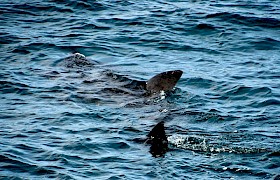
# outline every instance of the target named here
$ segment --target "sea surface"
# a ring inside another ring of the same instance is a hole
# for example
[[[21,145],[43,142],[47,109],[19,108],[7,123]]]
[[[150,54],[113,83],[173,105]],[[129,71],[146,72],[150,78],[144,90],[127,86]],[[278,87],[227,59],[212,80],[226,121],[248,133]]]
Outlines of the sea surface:
[[[278,0],[152,0],[98,0],[94,1],[70,0],[1,0],[0,5],[0,163],[0,179],[170,179],[280,179],[280,4]],[[177,69],[185,71],[172,93],[158,97],[143,96],[132,86],[138,86],[135,82],[147,80],[158,73]],[[157,158],[149,152],[150,146],[145,140],[150,130],[160,121],[164,121],[169,143],[169,151]],[[64,59],[77,52],[84,55],[95,65],[66,67]]]

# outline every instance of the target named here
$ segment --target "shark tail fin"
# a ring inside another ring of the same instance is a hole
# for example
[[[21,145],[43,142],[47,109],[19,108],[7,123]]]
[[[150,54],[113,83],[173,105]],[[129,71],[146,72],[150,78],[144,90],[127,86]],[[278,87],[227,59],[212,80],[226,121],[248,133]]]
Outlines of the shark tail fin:
[[[164,123],[165,122],[161,121],[149,132],[148,137],[148,143],[152,144],[151,145],[150,149],[150,153],[155,157],[159,157],[164,156],[168,149],[168,142],[167,137],[165,133]]]

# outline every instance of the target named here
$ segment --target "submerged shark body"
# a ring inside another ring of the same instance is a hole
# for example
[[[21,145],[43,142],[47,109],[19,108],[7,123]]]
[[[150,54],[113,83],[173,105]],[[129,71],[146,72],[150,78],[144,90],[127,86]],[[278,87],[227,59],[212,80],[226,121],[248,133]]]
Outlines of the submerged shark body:
[[[167,71],[156,75],[147,81],[137,81],[136,85],[137,87],[133,89],[143,89],[147,92],[144,94],[158,94],[162,92],[162,91],[167,92],[172,90],[175,86],[178,81],[181,77],[183,73],[183,71],[179,70],[175,70],[171,71]],[[99,62],[95,62],[88,59],[82,54],[78,53],[74,53],[74,54],[64,59],[64,63],[65,67],[70,68],[85,68],[92,67],[97,64]],[[117,76],[116,74],[109,73],[106,75],[114,77]]]

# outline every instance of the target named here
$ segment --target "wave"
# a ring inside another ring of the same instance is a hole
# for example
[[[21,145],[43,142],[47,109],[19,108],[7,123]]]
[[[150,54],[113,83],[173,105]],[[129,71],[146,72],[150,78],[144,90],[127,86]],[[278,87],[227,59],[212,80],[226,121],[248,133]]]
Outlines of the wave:
[[[6,154],[0,154],[1,164],[1,169],[9,172],[11,171],[16,175],[12,175],[12,177],[16,177],[17,175],[15,174],[19,173],[21,174],[23,173],[27,173],[32,176],[32,175],[41,176],[49,176],[57,174],[57,172],[47,167],[41,166],[39,166],[27,160],[11,154]]]
[[[224,12],[220,13],[209,14],[204,18],[216,18],[221,20],[222,21],[238,24],[242,24],[248,26],[257,26],[265,28],[280,28],[280,20],[273,18],[267,18],[248,16],[243,16],[243,15],[226,12]]]
[[[229,97],[242,96],[247,98],[251,96],[260,97],[265,97],[271,95],[272,90],[268,87],[249,87],[241,85],[237,85],[226,91],[225,91],[224,95]]]
[[[216,84],[217,84],[216,82],[212,80],[199,77],[192,77],[194,78],[190,78],[186,80],[185,79],[185,83],[189,85],[190,86],[195,86],[197,88],[203,88],[208,89],[215,85]]]
[[[277,39],[269,38],[259,38],[258,40],[250,41],[249,42],[249,43],[252,47],[253,48],[257,50],[276,50],[280,49],[280,41],[275,40]]]
[[[19,5],[14,5],[16,6],[8,7],[0,7],[0,14],[14,14],[27,15],[38,16],[37,14],[31,11],[27,8],[26,10],[25,8],[21,6],[19,8]]]
[[[87,10],[95,12],[97,11],[106,10],[109,6],[110,8],[110,4],[100,3],[96,1],[88,1],[90,2],[82,1],[71,0],[61,1],[52,0],[49,2],[51,2],[65,6],[63,5],[65,5],[72,8],[74,10]]]
[[[22,42],[20,41],[23,40],[23,38],[18,37],[18,36],[7,33],[0,33],[0,41],[1,45],[6,44],[10,44]]]
[[[45,2],[43,3],[35,3],[37,2],[29,3],[24,3],[16,4],[12,3],[6,4],[3,3],[1,8],[0,6],[0,14],[12,13],[19,14],[38,16],[42,15],[42,13],[58,12],[65,13],[72,13],[76,11],[77,10],[83,10],[98,11],[106,9],[106,6],[102,5],[101,3],[95,2],[89,2],[89,3],[81,1],[74,1],[68,0],[63,2],[63,3],[59,1],[55,1],[52,3]]]
[[[30,90],[30,86],[27,85],[22,83],[16,82],[4,81],[0,81],[0,83],[1,93],[5,94],[10,93],[14,93],[18,94],[23,95],[31,94]]]
[[[254,102],[251,104],[249,105],[256,108],[261,108],[269,106],[273,106],[278,107],[280,106],[280,100],[274,99],[266,99],[266,100],[259,102]]]

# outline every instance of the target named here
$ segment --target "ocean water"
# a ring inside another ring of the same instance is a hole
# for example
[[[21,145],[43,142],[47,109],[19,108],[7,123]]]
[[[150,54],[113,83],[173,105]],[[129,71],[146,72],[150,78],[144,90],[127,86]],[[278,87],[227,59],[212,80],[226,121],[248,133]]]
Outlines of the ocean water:
[[[77,0],[56,1],[20,0],[1,0],[0,5],[0,126],[0,179],[244,179],[280,179],[280,173],[280,24],[280,3],[276,0],[233,0],[221,1],[191,0],[187,1],[177,0],[136,1],[132,0],[119,1],[115,0],[85,1]],[[135,89],[138,81],[147,80],[160,72],[179,69],[185,72],[170,95],[158,98],[143,96]],[[150,130],[160,121],[164,121],[169,141],[169,150],[164,156],[154,157],[149,151],[150,145],[144,142]],[[95,65],[69,67],[65,67],[65,59],[76,52],[83,54]]]

